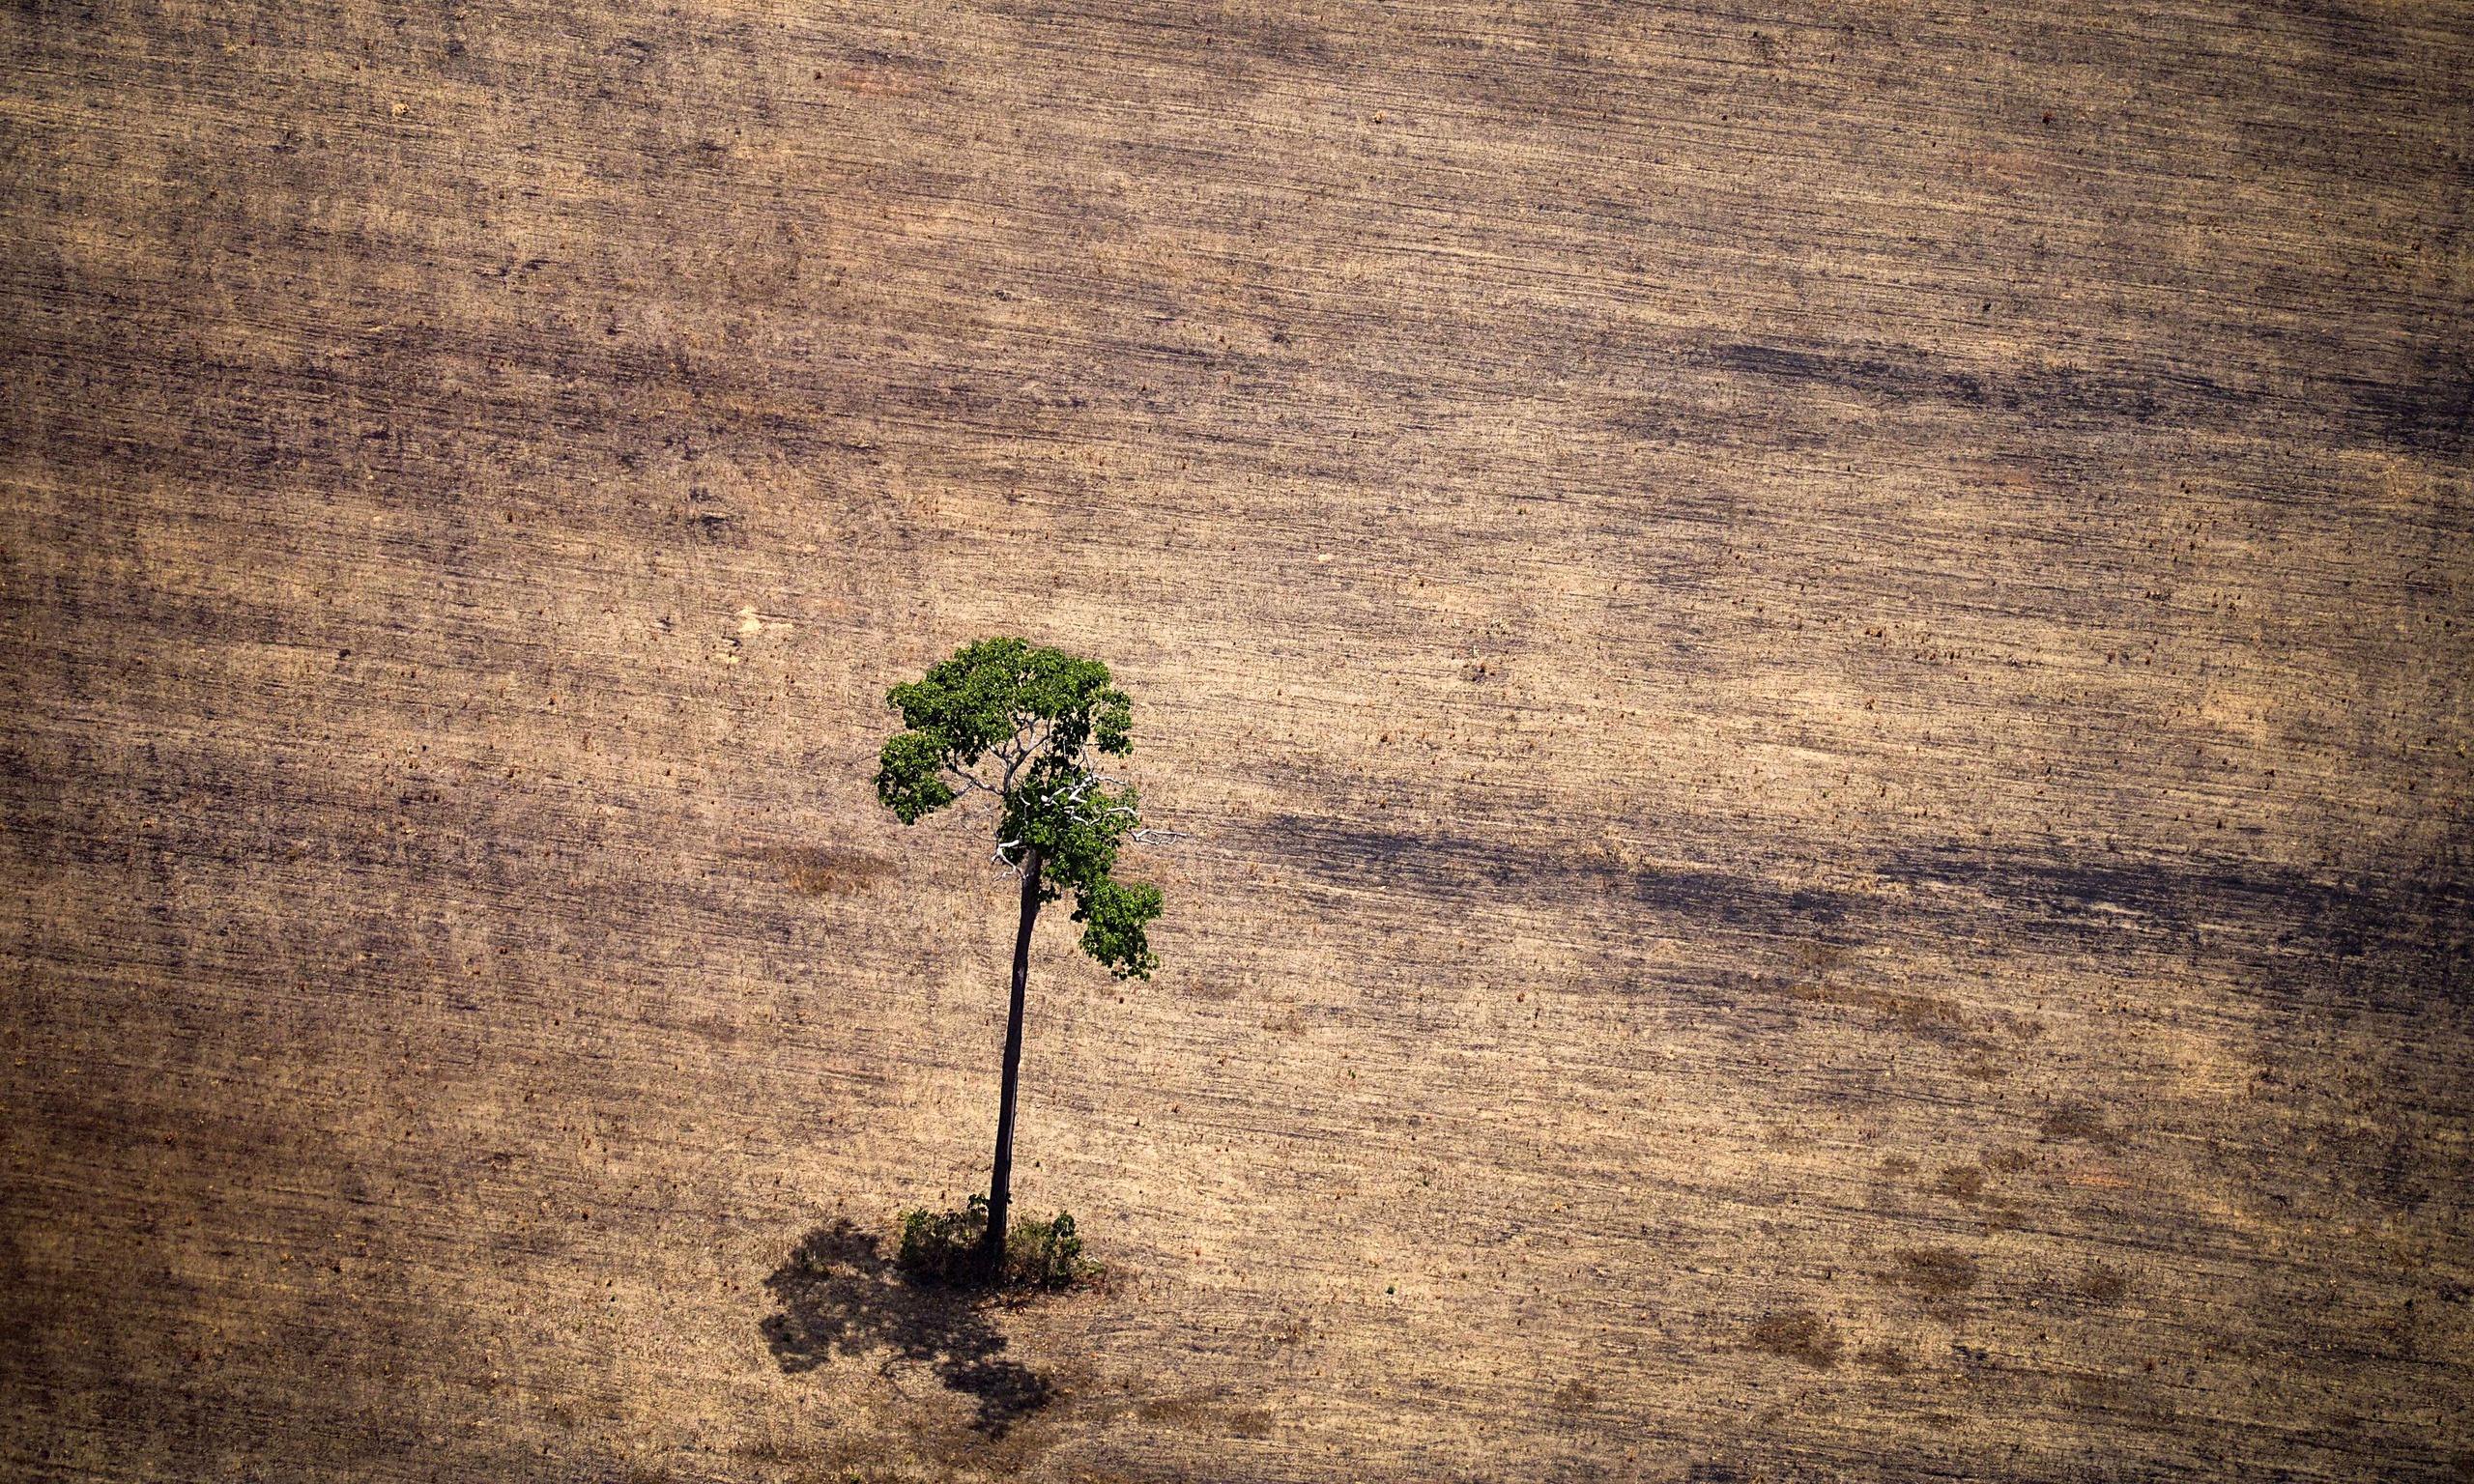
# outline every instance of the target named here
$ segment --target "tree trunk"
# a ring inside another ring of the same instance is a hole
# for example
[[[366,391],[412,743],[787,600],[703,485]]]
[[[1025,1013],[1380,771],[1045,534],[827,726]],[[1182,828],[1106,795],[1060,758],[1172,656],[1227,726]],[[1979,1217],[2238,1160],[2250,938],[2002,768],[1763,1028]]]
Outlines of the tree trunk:
[[[1018,935],[1013,958],[1010,1007],[1002,1068],[1000,1110],[989,1203],[989,1223],[984,1243],[984,1259],[991,1281],[1000,1277],[1008,1228],[1013,1137],[1025,1004],[1029,952],[1034,923],[1041,904],[1041,856],[1034,850],[1027,859],[1022,875]]]

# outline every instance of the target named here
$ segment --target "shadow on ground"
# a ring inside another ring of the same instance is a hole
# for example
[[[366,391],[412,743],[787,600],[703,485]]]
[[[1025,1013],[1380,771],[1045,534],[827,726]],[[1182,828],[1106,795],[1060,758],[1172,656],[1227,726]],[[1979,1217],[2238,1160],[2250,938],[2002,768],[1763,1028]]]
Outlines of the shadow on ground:
[[[976,1399],[974,1428],[992,1438],[1002,1438],[1016,1421],[1049,1404],[1055,1392],[1049,1377],[1001,1356],[1009,1342],[986,1315],[987,1295],[914,1284],[896,1267],[876,1237],[843,1219],[815,1229],[764,1282],[782,1307],[761,1325],[771,1351],[784,1372],[795,1374],[815,1369],[837,1357],[883,1355],[886,1371],[901,1360],[924,1364],[949,1388]]]

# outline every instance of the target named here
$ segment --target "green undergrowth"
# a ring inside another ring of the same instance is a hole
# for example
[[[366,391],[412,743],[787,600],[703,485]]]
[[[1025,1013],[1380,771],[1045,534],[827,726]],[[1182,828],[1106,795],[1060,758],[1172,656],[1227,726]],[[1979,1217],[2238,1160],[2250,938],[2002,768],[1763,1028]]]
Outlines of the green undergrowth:
[[[935,1286],[1061,1290],[1097,1279],[1102,1268],[1085,1259],[1073,1217],[1063,1212],[1047,1221],[1025,1216],[1013,1222],[1000,1270],[992,1284],[985,1268],[983,1244],[990,1212],[985,1197],[972,1196],[963,1210],[939,1212],[919,1208],[904,1213],[897,1267],[915,1281]]]

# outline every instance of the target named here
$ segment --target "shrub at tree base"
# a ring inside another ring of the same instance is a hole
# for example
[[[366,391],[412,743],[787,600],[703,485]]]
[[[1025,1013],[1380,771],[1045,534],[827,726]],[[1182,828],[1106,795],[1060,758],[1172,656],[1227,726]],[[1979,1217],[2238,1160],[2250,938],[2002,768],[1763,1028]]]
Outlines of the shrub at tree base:
[[[981,1248],[987,1229],[988,1201],[974,1194],[964,1211],[937,1213],[919,1208],[905,1213],[897,1263],[900,1269],[915,1280],[930,1284],[958,1286],[979,1281],[985,1274],[985,1255]]]
[[[1060,1213],[1050,1222],[1025,1217],[1015,1222],[1009,1237],[1004,1263],[1006,1283],[1010,1286],[1030,1286],[1052,1289],[1067,1288],[1094,1272],[1094,1267],[1081,1259],[1081,1244],[1071,1214]]]
[[[916,1282],[942,1286],[978,1286],[988,1283],[985,1241],[990,1207],[985,1197],[973,1196],[963,1210],[937,1213],[918,1208],[904,1213],[898,1266]],[[1061,1213],[1050,1222],[1024,1217],[1013,1223],[996,1287],[1063,1289],[1096,1274],[1097,1267],[1081,1259],[1082,1246],[1070,1214]]]

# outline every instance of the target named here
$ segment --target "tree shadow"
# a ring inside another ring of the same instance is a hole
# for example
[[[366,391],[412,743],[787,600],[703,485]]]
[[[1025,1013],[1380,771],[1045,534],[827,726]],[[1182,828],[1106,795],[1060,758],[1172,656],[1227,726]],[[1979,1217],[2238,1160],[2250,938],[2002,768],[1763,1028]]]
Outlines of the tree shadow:
[[[971,1427],[992,1439],[1002,1438],[1018,1420],[1047,1405],[1055,1393],[1050,1378],[1003,1356],[1009,1342],[986,1316],[987,1294],[916,1284],[897,1268],[876,1238],[844,1218],[813,1230],[764,1283],[782,1307],[760,1327],[781,1369],[793,1375],[816,1369],[835,1358],[883,1353],[885,1373],[902,1360],[927,1365],[946,1387],[976,1399],[977,1412]]]

